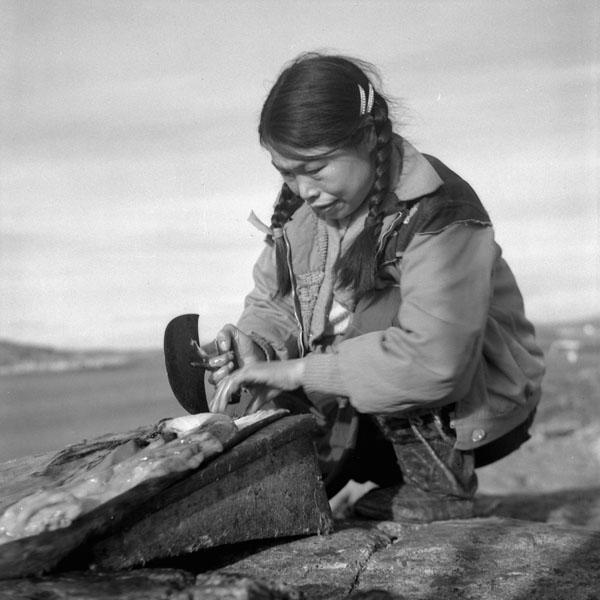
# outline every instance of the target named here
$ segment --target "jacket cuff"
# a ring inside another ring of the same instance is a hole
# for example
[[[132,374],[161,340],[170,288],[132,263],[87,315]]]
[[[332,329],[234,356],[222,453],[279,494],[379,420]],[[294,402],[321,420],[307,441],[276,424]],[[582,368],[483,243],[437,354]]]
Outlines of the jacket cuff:
[[[347,391],[339,369],[338,356],[332,353],[312,353],[305,357],[305,368],[303,380],[303,387],[306,394],[311,398],[311,394],[322,395],[347,396],[349,395]]]

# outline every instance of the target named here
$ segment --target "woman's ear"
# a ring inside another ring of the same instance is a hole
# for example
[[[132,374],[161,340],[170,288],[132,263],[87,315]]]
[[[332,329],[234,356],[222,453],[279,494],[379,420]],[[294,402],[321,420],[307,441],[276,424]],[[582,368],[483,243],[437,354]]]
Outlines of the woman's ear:
[[[369,153],[373,152],[376,147],[377,143],[377,136],[375,130],[374,124],[371,122],[366,126],[366,130],[363,138],[363,142],[366,148]]]

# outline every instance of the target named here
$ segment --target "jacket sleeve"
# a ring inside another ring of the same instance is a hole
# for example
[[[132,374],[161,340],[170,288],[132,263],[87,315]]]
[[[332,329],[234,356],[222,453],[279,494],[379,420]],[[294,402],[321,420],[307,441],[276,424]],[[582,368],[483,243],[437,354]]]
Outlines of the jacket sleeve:
[[[300,329],[295,314],[293,300],[291,293],[282,298],[276,296],[277,285],[275,251],[273,247],[266,245],[253,268],[254,288],[245,298],[244,309],[237,325],[240,330],[252,337],[257,344],[264,350],[268,358],[276,357],[282,360],[299,357],[299,341]]]
[[[341,342],[331,354],[312,354],[307,357],[304,386],[309,396],[313,392],[346,396],[359,413],[383,413],[414,408],[430,408],[457,400],[468,391],[481,348],[483,335],[492,291],[492,271],[496,253],[492,227],[472,224],[454,224],[436,234],[418,234],[412,240],[402,258],[400,286],[402,300],[398,316],[400,326],[367,333]]]

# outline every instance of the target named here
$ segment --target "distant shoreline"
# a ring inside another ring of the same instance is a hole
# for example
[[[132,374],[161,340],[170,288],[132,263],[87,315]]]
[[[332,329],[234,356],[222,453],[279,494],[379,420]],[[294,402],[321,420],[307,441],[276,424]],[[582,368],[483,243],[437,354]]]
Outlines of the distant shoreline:
[[[0,340],[0,377],[4,376],[41,373],[56,373],[72,371],[97,370],[121,368],[129,366],[137,359],[144,355],[160,353],[160,349],[123,351],[119,350],[72,350],[58,349],[47,346],[39,346],[5,340]]]
[[[9,365],[0,365],[0,376],[40,373],[92,370],[97,370],[109,368],[117,368],[126,366],[132,362],[132,357],[128,355],[120,356],[93,356],[68,359],[46,360],[40,361],[30,360],[16,363]]]
[[[56,373],[72,371],[98,370],[123,368],[129,366],[138,359],[144,356],[162,354],[162,348],[119,350],[103,349],[76,350],[60,349],[49,346],[42,346],[8,340],[0,338],[0,377],[5,376],[44,373]],[[559,351],[570,352],[583,350],[588,347],[597,348],[600,338],[600,316],[587,319],[577,319],[540,324],[535,327],[539,343],[547,350],[552,346]]]

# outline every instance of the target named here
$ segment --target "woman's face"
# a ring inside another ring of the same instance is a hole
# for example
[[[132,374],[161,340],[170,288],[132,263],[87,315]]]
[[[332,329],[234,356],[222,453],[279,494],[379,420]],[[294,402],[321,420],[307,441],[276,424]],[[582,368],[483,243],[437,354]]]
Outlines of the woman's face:
[[[284,181],[292,191],[309,204],[319,218],[339,220],[349,216],[358,209],[366,198],[372,186],[374,178],[374,168],[370,150],[369,135],[366,140],[355,148],[333,150],[321,147],[289,152],[287,156],[292,155],[302,158],[288,158],[283,153],[270,146],[266,146],[272,157],[272,163],[282,176]]]

